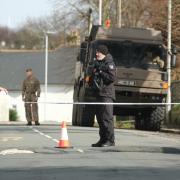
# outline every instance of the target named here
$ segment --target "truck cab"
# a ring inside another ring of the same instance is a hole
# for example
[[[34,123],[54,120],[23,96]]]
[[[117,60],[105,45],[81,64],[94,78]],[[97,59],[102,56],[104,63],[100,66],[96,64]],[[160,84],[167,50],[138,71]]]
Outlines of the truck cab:
[[[117,69],[115,86],[116,98],[116,102],[125,103],[162,103],[166,101],[168,86],[167,79],[168,81],[168,76],[166,67],[167,65],[166,58],[167,60],[167,50],[163,43],[163,39],[160,31],[157,31],[153,29],[129,28],[112,28],[106,29],[99,26],[93,26],[91,33],[81,45],[80,51],[77,59],[75,83],[74,88],[74,102],[94,102],[96,101],[91,88],[86,81],[90,74],[95,58],[96,49],[98,45],[102,44],[107,46],[111,55],[112,55]],[[155,105],[116,105],[114,108],[114,115],[125,116],[135,116],[135,125],[136,129],[157,131],[160,130],[161,123],[165,118],[165,107],[162,105],[159,106]],[[73,110],[73,125],[89,126],[93,126],[95,114],[95,105],[74,105]]]

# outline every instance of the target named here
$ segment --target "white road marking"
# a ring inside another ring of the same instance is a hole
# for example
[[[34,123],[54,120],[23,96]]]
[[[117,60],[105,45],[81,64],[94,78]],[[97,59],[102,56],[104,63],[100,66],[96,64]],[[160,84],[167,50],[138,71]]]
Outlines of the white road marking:
[[[58,143],[60,141],[56,139],[51,139],[55,142]]]
[[[22,137],[2,137],[1,136],[0,141],[4,142],[13,141],[17,141],[22,139]]]
[[[83,153],[85,152],[81,149],[76,149],[77,152]]]
[[[41,132],[39,132],[40,135],[45,136],[45,134]]]
[[[33,154],[34,152],[29,150],[25,150],[13,149],[9,149],[1,151],[0,150],[0,155],[4,155],[3,156],[7,155],[20,154]]]
[[[51,139],[52,139],[52,137],[48,135],[44,135],[46,138]]]
[[[35,129],[32,129],[33,131],[39,133],[39,131]]]
[[[55,142],[60,142],[56,139],[55,139],[52,137],[36,129],[32,127],[29,129],[31,129],[35,132],[41,135],[42,136],[47,138],[50,139]]]
[[[29,129],[31,129],[35,132],[41,135],[42,136],[52,140],[52,141],[57,143],[60,141],[56,139],[38,130],[32,127]],[[80,153],[84,153],[85,152],[81,149],[74,148],[74,150],[75,150]]]

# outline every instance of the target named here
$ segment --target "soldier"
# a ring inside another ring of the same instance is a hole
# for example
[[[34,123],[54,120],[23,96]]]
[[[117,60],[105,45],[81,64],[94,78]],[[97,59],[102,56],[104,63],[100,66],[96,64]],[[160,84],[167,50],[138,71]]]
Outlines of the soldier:
[[[93,77],[94,85],[94,90],[97,102],[108,103],[112,103],[115,98],[115,90],[114,85],[116,68],[115,67],[112,56],[108,53],[108,48],[104,45],[99,45],[96,52],[97,60],[95,60],[94,65]],[[102,147],[115,146],[114,128],[113,115],[113,105],[97,105],[96,110],[96,115],[99,126],[99,131],[100,139],[97,143],[93,144],[92,143],[92,147]]]
[[[28,123],[27,124],[28,126],[32,125],[32,121],[35,121],[35,125],[40,125],[39,121],[38,112],[38,106],[37,102],[39,97],[40,97],[40,83],[38,79],[34,77],[32,69],[28,69],[27,68],[26,73],[27,78],[24,80],[22,88],[22,99],[25,103],[25,107],[26,117]],[[31,102],[33,103],[28,103]]]
[[[143,68],[147,69],[148,67],[148,65],[159,65],[157,66],[161,69],[163,69],[165,64],[163,60],[158,56],[155,56],[153,59],[153,53],[151,52],[147,52],[145,57],[143,59],[141,63],[142,63]]]
[[[165,64],[163,60],[158,56],[157,56],[153,59],[153,63],[158,64],[158,65],[162,70],[164,68]]]

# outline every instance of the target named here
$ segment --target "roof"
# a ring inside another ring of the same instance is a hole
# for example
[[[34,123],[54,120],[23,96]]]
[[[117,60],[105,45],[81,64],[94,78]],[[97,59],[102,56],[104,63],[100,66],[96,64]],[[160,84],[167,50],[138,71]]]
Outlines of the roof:
[[[106,29],[102,27],[94,26],[92,29],[91,34],[91,36],[90,34],[92,40],[98,39],[117,40],[131,41],[147,43],[160,44],[162,44],[163,40],[162,36],[161,31],[158,31],[152,28],[128,28],[124,27],[120,28],[113,27],[108,29]]]
[[[30,68],[32,68],[34,73],[36,77],[40,80],[41,84],[44,84],[45,64],[45,56],[44,52],[1,52],[0,55],[0,86],[4,86],[5,87],[9,90],[20,90],[21,88],[22,82],[25,77],[25,69]],[[49,53],[49,57],[48,78],[48,84],[73,84],[74,80],[76,55],[77,48],[69,48],[65,47],[63,48],[59,48],[61,49]]]

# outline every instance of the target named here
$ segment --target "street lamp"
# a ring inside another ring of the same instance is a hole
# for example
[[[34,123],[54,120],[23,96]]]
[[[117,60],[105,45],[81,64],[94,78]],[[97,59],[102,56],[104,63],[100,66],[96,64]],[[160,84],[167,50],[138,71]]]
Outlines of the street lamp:
[[[45,40],[45,82],[44,89],[45,87],[44,96],[44,120],[46,120],[46,109],[47,101],[48,85],[48,62],[49,58],[48,60],[49,53],[48,55],[49,43],[49,35],[58,33],[56,32],[46,31],[48,32],[44,32]]]

